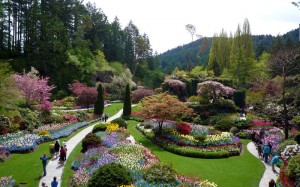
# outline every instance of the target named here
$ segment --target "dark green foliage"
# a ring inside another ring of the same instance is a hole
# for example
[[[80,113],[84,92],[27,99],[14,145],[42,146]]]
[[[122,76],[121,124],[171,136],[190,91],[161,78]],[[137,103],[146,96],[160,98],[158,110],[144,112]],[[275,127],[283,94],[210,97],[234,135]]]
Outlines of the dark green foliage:
[[[88,187],[117,187],[123,185],[130,185],[133,181],[131,174],[129,169],[126,168],[120,164],[112,162],[112,163],[107,164],[100,167],[97,170],[93,175],[88,182]]]
[[[204,142],[205,138],[206,140],[206,135],[197,135],[193,137],[195,138],[194,139],[199,141],[200,142]]]
[[[300,132],[299,132],[295,134],[294,139],[299,145],[300,143]]]
[[[235,105],[241,108],[244,108],[246,104],[246,97],[245,90],[235,90],[233,94],[233,98]]]
[[[288,176],[295,180],[296,179],[298,179],[299,181],[300,175],[300,154],[299,154],[295,156],[294,156],[288,161],[288,165],[286,169],[286,172]]]
[[[176,186],[177,181],[176,178],[176,173],[171,164],[163,163],[159,162],[144,170],[143,173],[144,178],[147,182],[157,184],[165,183],[170,184]]]
[[[236,127],[231,127],[229,131],[231,133],[234,135],[239,132],[239,129]]]
[[[100,124],[95,125],[93,128],[92,133],[95,133],[101,131],[105,131],[107,129],[107,125],[105,124],[100,123]]]
[[[98,93],[96,101],[94,105],[94,114],[97,115],[102,115],[104,110],[104,101],[103,88],[101,84],[99,84],[97,89]]]
[[[297,142],[293,140],[286,140],[281,143],[280,144],[277,149],[278,154],[279,153],[283,152],[287,145],[293,145],[297,144]]]
[[[131,103],[130,86],[131,85],[127,84],[125,94],[124,100],[123,111],[123,116],[126,117],[130,116],[131,114]]]
[[[127,129],[127,123],[124,119],[120,118],[117,118],[113,120],[112,119],[111,123],[115,123],[119,125],[119,127],[123,127],[123,128]]]
[[[292,120],[293,123],[298,126],[299,129],[300,127],[300,116],[294,116]]]
[[[250,133],[248,132],[239,132],[234,135],[242,139],[250,139]]]
[[[88,133],[82,141],[82,148],[81,152],[83,152],[83,153],[88,150],[88,149],[92,147],[99,146],[102,144],[102,141],[100,137],[93,133],[89,133],[89,135]]]
[[[238,128],[239,129],[247,129],[252,122],[252,119],[250,118],[245,119],[247,120],[238,120],[234,122],[234,126]]]
[[[214,126],[215,129],[225,132],[223,131],[227,131],[227,133],[234,124],[234,122],[232,120],[228,119],[223,119],[218,121],[217,121],[215,125]]]

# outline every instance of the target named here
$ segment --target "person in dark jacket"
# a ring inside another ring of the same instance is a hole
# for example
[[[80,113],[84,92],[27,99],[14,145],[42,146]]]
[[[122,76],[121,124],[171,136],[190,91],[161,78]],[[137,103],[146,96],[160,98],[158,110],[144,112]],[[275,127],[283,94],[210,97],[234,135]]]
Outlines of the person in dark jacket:
[[[43,170],[43,176],[46,176],[46,167],[48,158],[47,158],[46,154],[42,154],[44,155],[39,158],[42,160]]]
[[[56,140],[54,147],[55,153],[56,158],[57,158],[59,154],[60,146],[59,140]]]

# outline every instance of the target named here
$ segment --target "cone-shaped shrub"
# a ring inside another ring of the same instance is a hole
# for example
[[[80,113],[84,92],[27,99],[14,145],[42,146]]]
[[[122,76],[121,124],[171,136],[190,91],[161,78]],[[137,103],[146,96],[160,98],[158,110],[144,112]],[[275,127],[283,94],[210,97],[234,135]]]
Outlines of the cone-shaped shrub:
[[[104,102],[103,89],[101,84],[100,83],[97,89],[98,93],[97,98],[94,105],[94,114],[97,115],[102,115],[104,110]]]

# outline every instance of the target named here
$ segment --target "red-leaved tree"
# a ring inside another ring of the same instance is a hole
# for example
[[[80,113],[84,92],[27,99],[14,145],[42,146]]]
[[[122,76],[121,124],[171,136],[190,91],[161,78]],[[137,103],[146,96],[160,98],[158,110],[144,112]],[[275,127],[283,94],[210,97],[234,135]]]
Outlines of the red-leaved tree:
[[[14,74],[13,77],[15,81],[17,86],[26,102],[26,104],[30,106],[34,104],[39,104],[38,108],[44,110],[49,110],[52,108],[51,104],[48,100],[50,99],[51,93],[50,93],[55,87],[56,86],[48,85],[49,78],[48,77],[44,78],[38,76],[38,72],[33,68],[32,67],[31,71],[26,74]]]
[[[83,106],[87,107],[87,109],[90,105],[94,104],[97,98],[97,95],[98,93],[95,87],[89,87],[85,84],[80,82],[76,80],[71,84],[69,84],[69,88],[72,93],[77,96],[77,104]]]

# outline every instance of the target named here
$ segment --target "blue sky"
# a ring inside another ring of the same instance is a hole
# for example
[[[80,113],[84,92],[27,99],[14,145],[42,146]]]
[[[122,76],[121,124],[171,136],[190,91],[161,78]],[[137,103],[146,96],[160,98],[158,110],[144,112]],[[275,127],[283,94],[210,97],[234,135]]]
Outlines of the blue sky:
[[[111,23],[117,15],[123,29],[131,19],[135,25],[139,28],[141,34],[146,33],[149,37],[151,45],[153,50],[161,53],[178,46],[191,42],[191,36],[185,28],[185,24],[193,24],[196,28],[197,34],[210,37],[224,29],[228,33],[235,32],[238,24],[243,24],[245,17],[249,20],[252,34],[270,34],[275,36],[279,34],[283,34],[291,30],[299,27],[300,21],[300,11],[297,7],[293,6],[289,0],[89,0],[93,3],[95,2],[97,7],[102,9]]]

